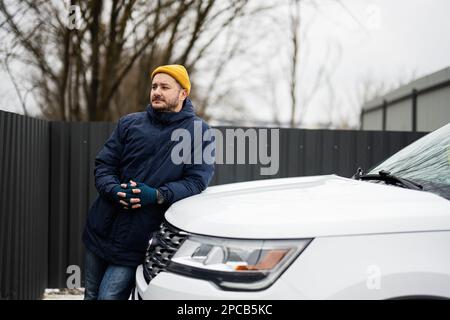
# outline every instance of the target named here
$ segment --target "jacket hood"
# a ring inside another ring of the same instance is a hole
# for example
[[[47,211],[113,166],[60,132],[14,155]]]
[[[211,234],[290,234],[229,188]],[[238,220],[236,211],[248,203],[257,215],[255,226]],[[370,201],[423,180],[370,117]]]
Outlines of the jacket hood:
[[[190,99],[187,97],[185,101],[184,101],[182,109],[178,112],[161,112],[154,109],[150,103],[147,107],[147,112],[150,118],[154,120],[163,124],[169,124],[183,120],[187,118],[193,117],[195,116],[194,107]]]

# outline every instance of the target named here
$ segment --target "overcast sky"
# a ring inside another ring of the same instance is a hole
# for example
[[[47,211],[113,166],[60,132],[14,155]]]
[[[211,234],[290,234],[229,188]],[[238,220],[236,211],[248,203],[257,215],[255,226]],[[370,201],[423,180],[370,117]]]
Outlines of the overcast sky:
[[[302,26],[305,33],[302,38],[299,89],[302,97],[309,96],[320,68],[324,66],[330,76],[329,85],[322,81],[316,93],[308,106],[304,121],[306,127],[316,127],[318,123],[331,121],[336,124],[346,122],[353,126],[358,125],[360,105],[357,98],[362,81],[369,79],[375,83],[383,83],[390,87],[395,86],[398,82],[420,77],[450,66],[450,0],[373,0],[369,1],[353,0],[336,1],[332,0],[320,0],[316,8],[307,3],[302,6]],[[290,114],[288,82],[278,80],[287,77],[289,59],[287,57],[289,46],[288,32],[274,32],[272,37],[268,36],[258,49],[276,46],[270,59],[264,62],[271,65],[270,72],[277,81],[276,92],[281,121],[288,121]],[[245,96],[252,111],[248,116],[264,120],[272,119],[272,105],[268,105],[247,92]],[[288,22],[288,14],[281,8],[279,14],[285,16],[284,20]],[[263,82],[259,85],[263,88],[268,84]],[[303,108],[301,100],[298,107]],[[268,91],[268,86],[261,91]]]
[[[299,86],[303,97],[310,92],[320,67],[324,65],[330,77],[328,86],[323,81],[308,107],[304,122],[306,126],[313,127],[319,122],[331,121],[337,123],[345,121],[354,126],[358,123],[358,103],[357,98],[358,86],[363,79],[369,78],[376,82],[381,82],[391,85],[401,80],[410,79],[413,74],[420,77],[450,66],[450,0],[341,0],[342,6],[338,1],[328,0],[319,0],[317,9],[307,4],[302,7],[302,26],[307,30],[300,55],[301,64]],[[277,81],[275,92],[279,116],[282,121],[288,121],[290,112],[289,95],[286,78],[288,65],[287,51],[289,47],[288,32],[283,33],[277,30],[264,41],[260,42],[255,52],[272,49],[271,44],[277,46],[269,62],[266,56],[261,63],[266,64],[265,68]],[[273,120],[273,110],[267,99],[262,98],[257,89],[250,92],[242,85],[242,91],[234,93],[238,97],[242,97],[248,107],[249,118],[268,121]],[[2,70],[0,74],[0,109],[21,113],[21,107],[10,81]],[[284,8],[280,8],[278,14],[288,16]],[[261,86],[267,85],[266,81],[261,81]]]

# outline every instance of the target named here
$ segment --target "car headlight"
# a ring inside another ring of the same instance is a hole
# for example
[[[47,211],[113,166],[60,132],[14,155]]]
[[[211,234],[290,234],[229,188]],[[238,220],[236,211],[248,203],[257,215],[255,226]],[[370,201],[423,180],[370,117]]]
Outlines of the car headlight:
[[[177,273],[212,281],[223,289],[232,290],[261,290],[271,285],[286,269],[292,262],[306,247],[312,239],[288,240],[248,240],[217,238],[190,235],[183,243],[171,260],[167,270]]]

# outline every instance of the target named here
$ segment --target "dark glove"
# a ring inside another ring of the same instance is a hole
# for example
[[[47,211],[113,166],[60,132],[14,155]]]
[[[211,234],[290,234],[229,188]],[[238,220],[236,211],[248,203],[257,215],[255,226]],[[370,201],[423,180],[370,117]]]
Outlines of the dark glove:
[[[109,194],[111,199],[114,203],[122,205],[124,208],[128,208],[139,203],[131,203],[130,200],[132,198],[138,198],[137,194],[133,194],[131,189],[128,188],[128,186],[125,188],[120,185],[115,185]],[[125,197],[121,197],[116,193],[121,192],[125,194]]]
[[[142,183],[136,182],[137,185],[133,187],[130,182],[127,185],[126,189],[121,190],[127,194],[127,202],[129,202],[129,200],[128,199],[133,198],[139,198],[140,202],[135,204],[139,204],[143,207],[149,204],[153,204],[157,202],[157,193],[155,188],[150,187],[144,183]],[[140,189],[141,193],[134,193],[133,194],[132,189]]]
[[[120,185],[115,185],[111,191],[110,192],[110,197],[113,202],[117,203],[121,200],[123,200],[125,199],[120,197],[116,194],[119,192],[126,192],[125,188],[124,190]],[[128,195],[127,193],[127,197],[128,199]]]

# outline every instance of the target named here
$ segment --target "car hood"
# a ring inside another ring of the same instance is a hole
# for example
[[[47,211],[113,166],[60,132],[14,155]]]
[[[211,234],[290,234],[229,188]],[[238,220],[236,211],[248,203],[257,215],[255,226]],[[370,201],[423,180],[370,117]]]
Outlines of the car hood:
[[[308,238],[313,237],[382,233],[450,230],[450,201],[429,192],[411,190],[379,183],[358,181],[333,175],[276,179],[231,184],[211,187],[201,194],[184,199],[172,205],[166,213],[166,218],[169,223],[188,232],[219,237],[262,239]]]

